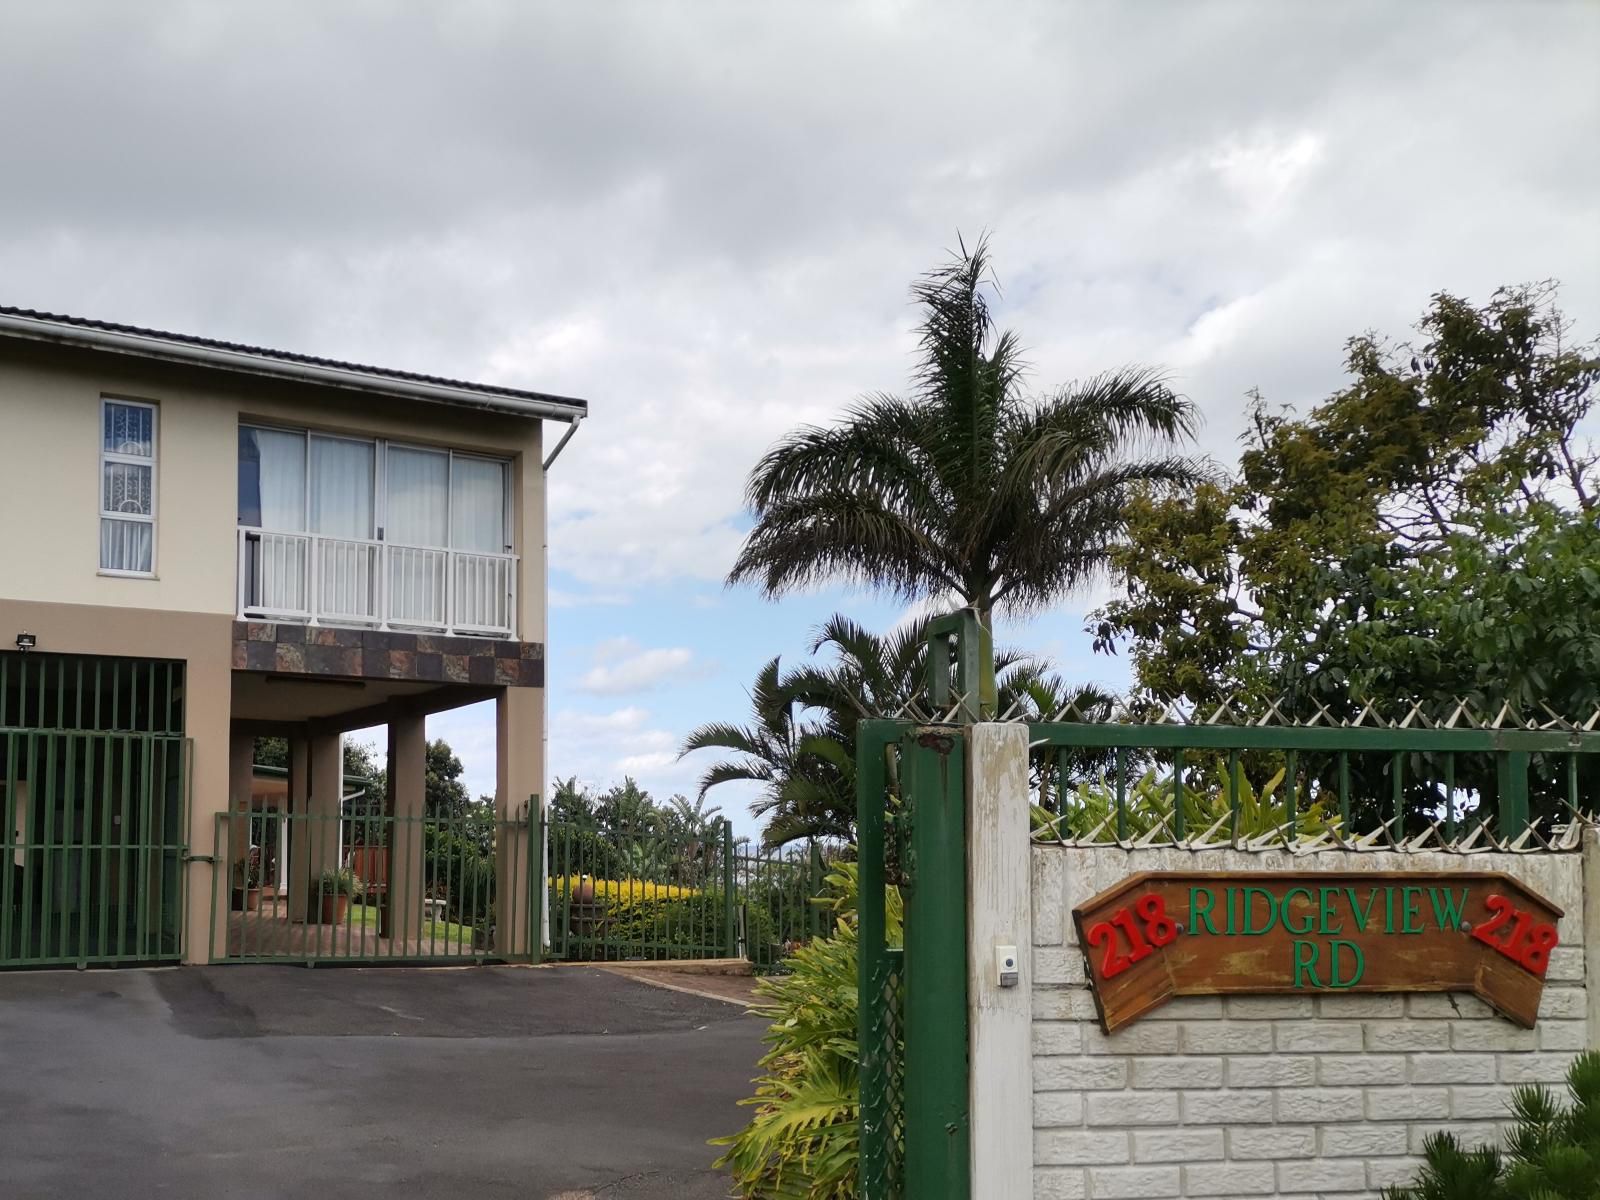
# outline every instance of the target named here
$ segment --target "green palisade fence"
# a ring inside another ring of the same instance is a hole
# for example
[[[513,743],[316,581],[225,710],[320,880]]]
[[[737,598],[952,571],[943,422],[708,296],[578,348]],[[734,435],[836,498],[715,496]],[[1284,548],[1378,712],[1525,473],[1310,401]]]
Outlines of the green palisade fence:
[[[357,811],[334,814],[240,811],[217,814],[212,901],[212,961],[333,963],[534,961],[540,954],[540,892],[529,877],[539,871],[538,817],[497,815],[488,805],[473,805],[463,812],[417,816]]]
[[[826,914],[813,900],[822,890],[827,853],[819,844],[768,850],[733,837],[730,823],[723,819],[699,834],[674,833],[651,826],[637,831],[602,829],[597,824],[553,823],[549,826],[550,955],[566,961],[641,961],[746,958],[760,971],[781,970],[790,951],[825,930]]]
[[[1446,849],[1464,843],[1535,846],[1571,826],[1572,817],[1594,811],[1600,790],[1600,734],[1571,724],[1451,727],[1380,724],[1254,724],[1060,721],[1028,724],[1042,802],[1054,819],[1050,832],[1064,839],[1125,840],[1150,834],[1152,788],[1160,790],[1162,833],[1173,840],[1258,835],[1267,823],[1288,840],[1323,832],[1331,839],[1366,837],[1394,843],[1423,837]],[[1086,792],[1111,797],[1108,814],[1081,802]]]

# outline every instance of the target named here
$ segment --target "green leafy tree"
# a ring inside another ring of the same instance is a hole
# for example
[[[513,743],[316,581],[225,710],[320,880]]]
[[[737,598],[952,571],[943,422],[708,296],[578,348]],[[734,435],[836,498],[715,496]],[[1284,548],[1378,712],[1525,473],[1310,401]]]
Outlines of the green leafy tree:
[[[1125,530],[1124,503],[1134,488],[1154,484],[1186,491],[1206,474],[1200,463],[1170,452],[1192,437],[1196,410],[1154,371],[1137,368],[1111,372],[1038,398],[1027,395],[1019,337],[995,330],[990,311],[991,276],[986,245],[982,241],[914,284],[911,295],[921,311],[919,356],[909,396],[875,395],[859,401],[837,426],[799,428],[767,452],[749,477],[746,495],[756,521],[730,573],[730,582],[755,581],[772,598],[823,580],[847,580],[908,599],[955,596],[978,611],[986,640],[997,608],[1023,611],[1042,608],[1104,573]],[[990,712],[998,701],[992,667],[980,682],[980,700]]]
[[[559,778],[555,780],[548,811],[548,818],[552,824],[567,824],[590,827],[596,823],[595,802],[588,790],[582,786],[575,775],[564,780]]]
[[[427,743],[425,753],[425,812],[431,817],[453,817],[463,815],[471,804],[463,779],[464,765],[444,739],[433,739]]]
[[[1549,285],[1502,289],[1481,307],[1442,292],[1434,297],[1413,341],[1397,343],[1367,333],[1345,347],[1349,382],[1304,416],[1272,411],[1257,397],[1236,478],[1177,496],[1147,490],[1129,500],[1129,540],[1112,554],[1127,591],[1101,613],[1096,635],[1101,650],[1129,644],[1141,694],[1157,702],[1184,698],[1204,708],[1228,701],[1253,712],[1275,702],[1286,715],[1351,717],[1369,703],[1396,720],[1418,701],[1432,720],[1447,720],[1460,698],[1491,714],[1506,705],[1524,716],[1587,718],[1595,709],[1600,630],[1594,561],[1600,481],[1595,448],[1581,433],[1600,371],[1596,345],[1574,342]],[[1422,756],[1407,765],[1406,800],[1415,823],[1453,802],[1434,786],[1442,765]],[[1498,805],[1493,763],[1462,761],[1458,784],[1479,797],[1485,814]],[[1548,815],[1560,809],[1557,763],[1534,763],[1535,810]],[[1357,782],[1365,795],[1383,792],[1385,763],[1356,763]]]

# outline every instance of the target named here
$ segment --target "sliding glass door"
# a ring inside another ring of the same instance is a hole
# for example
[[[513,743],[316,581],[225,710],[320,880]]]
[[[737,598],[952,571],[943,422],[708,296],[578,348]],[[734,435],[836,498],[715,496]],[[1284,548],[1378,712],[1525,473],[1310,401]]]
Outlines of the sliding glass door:
[[[447,604],[450,454],[390,445],[386,459],[385,535],[389,543],[389,616],[396,623],[439,627],[448,623]]]
[[[391,445],[387,447],[385,471],[385,537],[389,544],[389,614],[394,623],[495,628],[507,625],[509,616],[495,600],[511,582],[502,569],[485,571],[477,559],[481,555],[504,556],[510,549],[506,520],[507,487],[506,463],[428,449]]]
[[[509,635],[513,622],[515,576],[509,513],[509,463],[440,449],[295,431],[244,426],[240,429],[238,518],[241,529],[241,608],[244,612],[358,624],[400,626]]]

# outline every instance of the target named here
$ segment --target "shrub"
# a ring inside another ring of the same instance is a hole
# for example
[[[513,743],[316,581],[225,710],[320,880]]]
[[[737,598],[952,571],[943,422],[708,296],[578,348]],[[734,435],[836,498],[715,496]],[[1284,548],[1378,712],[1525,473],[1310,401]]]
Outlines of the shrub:
[[[835,928],[831,936],[814,939],[789,957],[790,973],[767,978],[757,988],[767,1003],[759,1011],[774,1023],[765,1038],[772,1048],[763,1058],[755,1096],[741,1102],[754,1108],[756,1114],[742,1131],[713,1143],[728,1148],[716,1165],[730,1168],[745,1197],[802,1200],[849,1200],[857,1195],[859,1147],[858,947],[855,911],[858,882],[854,863],[837,863],[826,878]],[[900,945],[902,925],[900,897],[893,888],[886,893],[887,935],[891,944]]]
[[[1542,1086],[1517,1088],[1511,1106],[1516,1125],[1506,1137],[1506,1154],[1491,1146],[1466,1150],[1449,1132],[1430,1135],[1424,1143],[1425,1162],[1412,1185],[1384,1190],[1385,1200],[1600,1200],[1600,1051],[1578,1055],[1569,1068],[1566,1079],[1569,1104],[1563,1105]]]

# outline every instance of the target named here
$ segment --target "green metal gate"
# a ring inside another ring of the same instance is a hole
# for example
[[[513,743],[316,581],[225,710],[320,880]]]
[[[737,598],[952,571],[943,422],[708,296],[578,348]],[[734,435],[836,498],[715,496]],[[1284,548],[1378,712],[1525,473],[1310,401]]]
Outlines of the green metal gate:
[[[971,1200],[967,932],[966,728],[979,718],[981,631],[974,612],[965,610],[930,623],[929,687],[932,721],[866,719],[857,724],[857,780],[860,1104],[860,1192],[865,1200]]]
[[[540,826],[536,796],[519,814],[501,816],[488,804],[470,804],[460,811],[404,816],[355,808],[331,814],[261,810],[218,813],[215,826],[211,941],[213,962],[328,964],[526,962],[540,959],[543,888],[538,887]]]
[[[182,954],[190,743],[183,736],[183,664],[47,654],[0,653],[0,835],[4,842],[4,863],[0,867],[0,967],[87,966],[176,961]]]
[[[966,1200],[970,1195],[970,1142],[966,946],[965,735],[958,726],[916,727],[903,722],[871,720],[858,725],[859,952],[860,1180],[863,1200]]]

